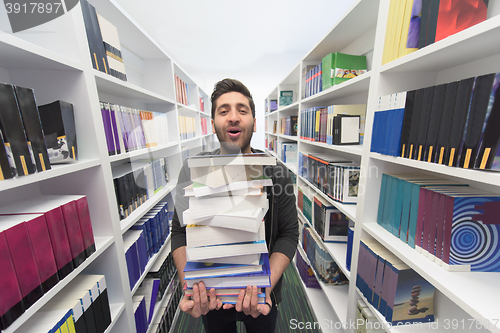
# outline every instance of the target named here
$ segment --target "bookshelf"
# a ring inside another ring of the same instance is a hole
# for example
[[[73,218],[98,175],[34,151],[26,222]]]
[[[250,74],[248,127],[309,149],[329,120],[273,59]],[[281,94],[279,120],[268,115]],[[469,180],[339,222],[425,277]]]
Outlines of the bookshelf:
[[[350,205],[350,210],[334,201],[331,202],[355,221],[355,230],[350,274],[346,275],[350,280],[346,302],[347,311],[345,315],[328,293],[324,293],[328,301],[313,307],[318,313],[332,306],[342,322],[355,321],[356,300],[363,297],[356,287],[357,264],[360,239],[375,239],[436,287],[434,302],[436,322],[431,324],[396,327],[389,327],[382,314],[369,305],[387,332],[403,332],[420,328],[424,332],[444,332],[450,329],[457,332],[500,332],[500,324],[495,313],[495,301],[500,295],[500,289],[495,281],[499,273],[453,272],[446,271],[402,242],[376,223],[382,173],[394,172],[420,172],[438,176],[461,182],[496,193],[500,193],[500,179],[498,173],[463,169],[407,159],[370,152],[373,119],[378,98],[385,95],[444,83],[489,73],[500,72],[500,45],[491,42],[500,31],[500,4],[494,1],[489,3],[487,20],[382,66],[382,58],[390,0],[358,0],[318,43],[268,95],[267,100],[276,99],[282,89],[298,86],[299,94],[302,87],[301,74],[306,65],[317,65],[325,55],[331,52],[340,52],[366,56],[369,72],[304,99],[300,94],[292,106],[287,106],[265,116],[269,127],[266,136],[269,141],[275,139],[280,143],[292,139],[271,133],[273,121],[283,116],[292,114],[299,115],[299,130],[301,121],[300,111],[311,107],[338,104],[367,104],[364,143],[358,146],[335,146],[294,138],[298,145],[298,151],[306,153],[325,153],[354,160],[361,163],[360,193],[357,205]],[[327,248],[344,272],[346,245],[326,244]],[[306,189],[303,194],[316,195],[320,192],[302,177],[297,177],[298,186]],[[453,327],[448,326],[452,321],[458,324]],[[299,164],[295,164],[291,170],[297,170]],[[346,328],[345,332],[352,332],[353,328]]]
[[[113,24],[118,30],[127,77],[128,81],[122,81],[112,76],[93,69],[80,3],[64,15],[41,26],[16,34],[0,32],[0,82],[33,88],[38,106],[58,99],[73,103],[79,154],[79,160],[69,164],[53,165],[51,170],[31,175],[0,181],[0,202],[4,205],[45,194],[79,194],[87,196],[97,251],[34,304],[3,333],[16,332],[32,316],[79,274],[105,274],[112,317],[112,323],[105,332],[135,332],[132,297],[139,284],[130,290],[122,235],[154,205],[165,198],[169,203],[169,209],[173,209],[173,196],[171,192],[175,189],[176,177],[182,165],[182,150],[187,149],[192,156],[206,147],[211,148],[216,140],[212,134],[201,135],[201,117],[207,118],[210,123],[210,104],[209,97],[170,55],[154,40],[113,0],[89,0],[97,12]],[[141,149],[108,157],[105,134],[99,101],[167,114],[168,125],[168,143],[150,148]],[[127,163],[141,163],[147,159],[153,159],[168,156],[170,181],[127,218],[120,221],[113,181],[113,170]],[[195,136],[186,140],[180,140],[179,115],[194,117]],[[176,101],[175,74],[188,84],[188,105]],[[150,269],[160,255],[156,255],[148,261],[146,271]],[[169,237],[160,251],[170,251]],[[204,101],[204,113],[200,108],[200,96]],[[165,293],[163,305],[169,298],[171,294]],[[155,317],[162,317],[156,310]]]

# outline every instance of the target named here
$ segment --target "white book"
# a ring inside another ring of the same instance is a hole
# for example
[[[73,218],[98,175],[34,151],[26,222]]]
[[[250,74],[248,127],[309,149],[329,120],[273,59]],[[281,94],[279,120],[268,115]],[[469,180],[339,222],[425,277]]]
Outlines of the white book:
[[[213,188],[217,188],[224,185],[236,182],[255,180],[262,179],[264,178],[262,165],[234,165],[220,166],[197,167],[190,167],[191,178],[193,182],[199,183]]]
[[[260,224],[266,213],[267,209],[244,210],[244,211],[235,210],[234,212],[230,212],[206,218],[192,218],[188,209],[183,212],[183,225],[198,224],[234,229],[253,232],[257,232],[260,226]]]
[[[199,183],[193,182],[193,191],[195,196],[197,197],[216,194],[221,193],[232,191],[247,189],[260,186],[272,186],[272,180],[265,177],[264,179],[236,182],[221,186],[217,188],[212,188],[208,186]]]
[[[225,228],[200,225],[188,225],[186,228],[186,233],[187,247],[195,247],[222,244],[226,244],[238,242],[244,242],[265,240],[265,226],[263,220],[257,233]]]
[[[229,254],[234,256],[239,255],[258,254],[267,252],[267,246],[265,241],[261,241],[257,242],[252,242],[232,244],[222,245],[207,246],[191,248],[186,248],[186,256],[188,261],[197,261],[224,257]]]
[[[263,187],[261,186],[255,186],[257,187],[245,188],[231,191],[230,193],[228,192],[224,192],[214,193],[209,196],[211,197],[215,197],[232,195],[237,196],[249,196],[253,195],[258,196],[262,194],[263,192]],[[184,196],[187,197],[194,197],[195,195],[193,188],[193,184],[189,185],[184,188],[185,193]],[[202,196],[197,196],[200,197],[204,197]]]
[[[204,262],[211,263],[217,263],[236,264],[240,264],[255,265],[259,264],[261,254],[259,253],[260,254],[239,255],[229,256],[217,258],[213,258],[198,260],[191,260],[194,261]]]
[[[276,165],[276,159],[270,155],[263,153],[252,153],[248,154],[243,154],[209,155],[199,155],[188,158],[188,168],[197,167],[218,166],[235,165]]]
[[[229,215],[235,213],[238,215],[240,211],[253,211],[259,209],[263,209],[267,210],[269,206],[266,193],[259,196],[251,196],[247,197],[241,196],[211,197],[196,198],[196,197],[189,198],[189,215],[190,219],[205,219],[214,216],[225,214]]]

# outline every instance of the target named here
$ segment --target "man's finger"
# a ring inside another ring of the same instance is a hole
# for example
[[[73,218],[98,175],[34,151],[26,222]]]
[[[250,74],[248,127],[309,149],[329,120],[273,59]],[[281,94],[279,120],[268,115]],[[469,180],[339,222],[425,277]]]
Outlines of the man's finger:
[[[209,310],[213,310],[213,309],[217,308],[217,306],[218,300],[216,296],[215,289],[213,288],[211,288],[209,292],[210,297]]]
[[[243,302],[243,311],[248,315],[251,309],[250,306],[251,306],[252,292],[252,287],[248,286],[247,285],[246,291]]]
[[[236,303],[235,308],[237,309],[235,310],[239,312],[243,311],[243,302],[245,295],[245,289],[241,289],[243,290],[240,290]]]
[[[206,314],[206,311],[207,313],[209,309],[208,306],[209,306],[208,302],[207,291],[203,282],[202,281],[198,283],[199,294],[200,302],[200,306],[202,313]]]
[[[191,300],[189,300],[189,296],[184,296],[182,300],[181,300],[179,304],[179,308],[184,312],[189,313],[192,309],[194,305],[194,302]]]

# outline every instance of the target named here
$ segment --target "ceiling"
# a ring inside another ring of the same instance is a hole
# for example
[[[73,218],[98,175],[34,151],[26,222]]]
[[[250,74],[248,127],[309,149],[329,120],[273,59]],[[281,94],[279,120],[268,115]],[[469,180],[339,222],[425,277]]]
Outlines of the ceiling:
[[[241,80],[249,86],[269,94],[278,84],[324,36],[352,5],[355,0],[265,0],[239,1],[233,0],[115,0],[123,9],[131,15],[144,30],[162,46],[165,50],[195,81],[209,95],[215,82],[225,77],[233,77]]]

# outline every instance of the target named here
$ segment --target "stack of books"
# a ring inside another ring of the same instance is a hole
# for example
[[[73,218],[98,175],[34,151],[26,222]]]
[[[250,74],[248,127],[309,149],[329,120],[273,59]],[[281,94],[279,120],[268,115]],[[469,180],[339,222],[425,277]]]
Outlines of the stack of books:
[[[245,154],[241,155],[202,155],[189,158],[188,163],[193,184],[185,188],[185,195],[189,201],[189,208],[183,212],[183,224],[187,226],[186,230],[187,246],[186,250],[187,262],[184,273],[186,295],[192,295],[193,284],[203,281],[207,289],[215,288],[217,296],[224,303],[236,304],[239,291],[250,285],[259,287],[259,303],[265,303],[265,288],[270,286],[270,271],[268,253],[265,237],[265,225],[263,219],[269,207],[267,196],[264,186],[272,186],[272,180],[264,176],[264,165],[276,165],[276,159],[266,154]]]

